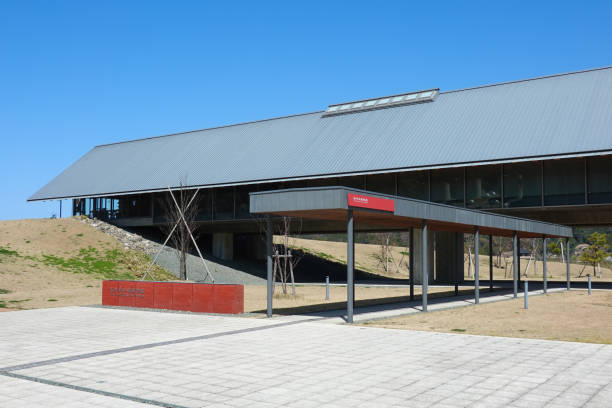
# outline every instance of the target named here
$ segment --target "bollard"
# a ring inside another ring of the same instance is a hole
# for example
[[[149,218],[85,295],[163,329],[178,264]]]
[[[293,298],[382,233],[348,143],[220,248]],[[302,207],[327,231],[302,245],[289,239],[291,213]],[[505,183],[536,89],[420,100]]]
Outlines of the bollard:
[[[330,276],[326,276],[326,295],[325,300],[329,300],[330,298],[329,278],[329,277]]]
[[[527,309],[528,309],[528,282],[526,279],[524,282],[524,308]]]
[[[589,274],[587,275],[588,279],[588,295],[591,295],[591,275]]]

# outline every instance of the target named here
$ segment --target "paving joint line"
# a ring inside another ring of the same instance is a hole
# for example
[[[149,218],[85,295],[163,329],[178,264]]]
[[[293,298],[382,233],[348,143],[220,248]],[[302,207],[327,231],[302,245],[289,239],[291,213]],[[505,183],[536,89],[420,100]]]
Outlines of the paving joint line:
[[[69,356],[46,360],[0,368],[0,374],[44,366],[103,356],[158,347],[195,341],[253,332],[263,330],[282,327],[320,320],[320,318],[301,320],[278,323],[261,326],[222,332],[189,337],[179,339],[162,341],[158,342],[100,351]]]
[[[151,405],[169,408],[189,408],[185,406],[153,400],[122,394],[86,387],[64,383],[52,380],[49,380],[37,377],[28,376],[10,372],[2,371],[0,375],[13,378],[34,382],[48,385],[61,387],[78,391],[91,393],[104,396],[126,400]]]

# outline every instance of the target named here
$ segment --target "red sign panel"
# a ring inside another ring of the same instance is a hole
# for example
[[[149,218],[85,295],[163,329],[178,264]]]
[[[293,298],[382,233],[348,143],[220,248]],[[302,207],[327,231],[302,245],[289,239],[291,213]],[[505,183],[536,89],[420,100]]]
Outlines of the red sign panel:
[[[352,207],[357,207],[378,210],[392,212],[394,212],[395,208],[395,200],[356,194],[348,193],[348,205]]]
[[[239,314],[244,313],[244,289],[242,285],[205,284],[176,282],[126,281],[116,281],[104,280],[102,287],[102,304],[112,306],[125,306],[177,310],[210,313]]]

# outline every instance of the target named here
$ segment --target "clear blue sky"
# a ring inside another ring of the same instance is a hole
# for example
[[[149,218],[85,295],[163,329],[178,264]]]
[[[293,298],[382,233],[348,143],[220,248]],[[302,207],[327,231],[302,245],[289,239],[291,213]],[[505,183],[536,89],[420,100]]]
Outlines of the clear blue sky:
[[[391,2],[310,0],[305,2],[155,1],[88,2],[50,1],[5,1],[0,4],[0,160],[1,178],[0,219],[47,217],[58,211],[58,202],[26,203],[27,198],[95,145],[323,109],[329,104],[435,87],[447,90],[577,70],[612,65],[612,6],[610,2],[516,1]],[[69,202],[64,201],[65,214],[70,214]]]

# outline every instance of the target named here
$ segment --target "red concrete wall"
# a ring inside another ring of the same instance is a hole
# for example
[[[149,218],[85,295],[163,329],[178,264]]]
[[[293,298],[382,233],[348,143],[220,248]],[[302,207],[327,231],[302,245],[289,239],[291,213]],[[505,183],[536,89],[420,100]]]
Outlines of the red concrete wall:
[[[207,284],[174,282],[124,281],[104,280],[102,287],[102,304],[110,306],[126,306],[188,311],[207,313],[240,314],[244,312],[244,287],[240,285]]]

